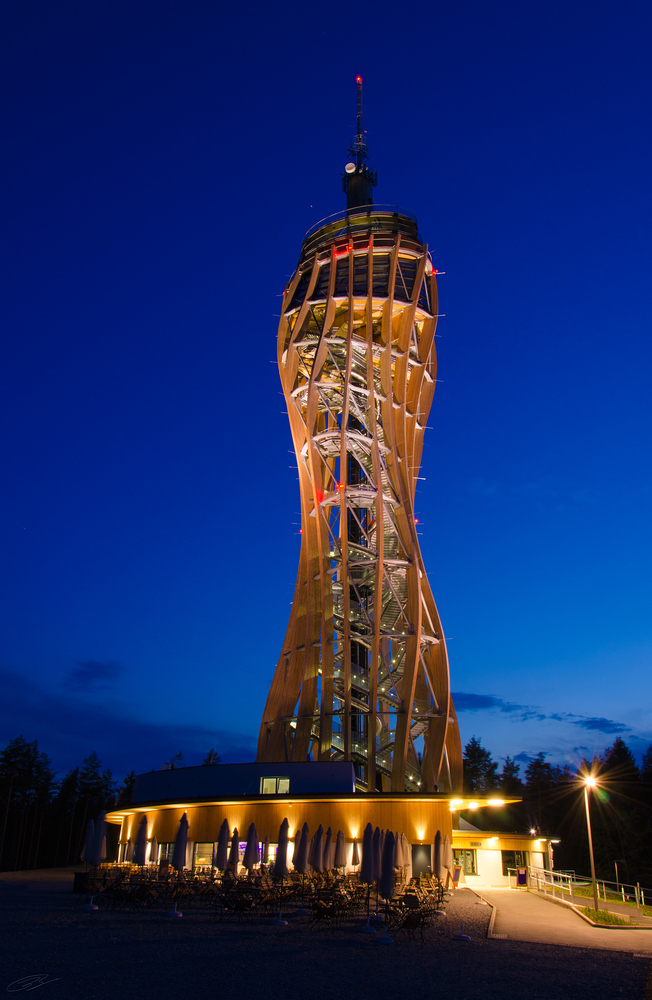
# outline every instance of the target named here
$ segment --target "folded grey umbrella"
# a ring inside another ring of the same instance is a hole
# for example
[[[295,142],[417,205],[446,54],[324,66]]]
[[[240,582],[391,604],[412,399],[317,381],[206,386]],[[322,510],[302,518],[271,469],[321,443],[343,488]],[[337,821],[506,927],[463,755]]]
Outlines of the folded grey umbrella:
[[[323,872],[323,826],[320,824],[314,838],[313,846],[314,846],[311,864],[314,870],[318,872]]]
[[[251,873],[252,869],[259,863],[259,841],[255,825],[251,822],[248,832],[246,846],[243,859],[243,865]]]
[[[156,837],[152,837],[150,843],[149,862],[155,864],[158,860],[158,843]]]
[[[442,863],[442,855],[441,834],[440,830],[437,830],[434,841],[434,849],[433,872],[437,878],[441,879],[443,870]]]
[[[94,822],[91,818],[88,822],[84,844],[80,856],[81,860],[91,863],[96,863],[91,860],[93,853],[94,841],[95,835]]]
[[[102,861],[106,859],[107,852],[106,849],[106,824],[105,822],[106,810],[103,810],[100,814],[95,823],[95,831],[92,846],[91,855],[86,858],[90,863],[96,866],[100,865]]]
[[[297,829],[294,840],[294,844],[291,861],[293,868],[297,869],[296,868],[296,864],[297,860],[301,837],[301,831]]]
[[[189,826],[186,812],[184,812],[179,824],[179,828],[176,836],[173,854],[171,862],[172,866],[178,871],[184,870],[186,859],[186,852]]]
[[[217,849],[215,855],[215,867],[222,871],[226,870],[228,862],[228,858],[230,835],[228,821],[224,819],[219,832],[217,845]]]
[[[332,829],[330,826],[326,832],[326,836],[323,853],[323,869],[327,871],[331,870],[333,866],[331,862],[332,832]]]
[[[134,863],[139,866],[144,866],[146,862],[147,843],[148,839],[147,834],[147,817],[143,815],[138,828],[134,850]]]
[[[373,841],[374,833],[371,824],[368,823],[364,831],[362,843],[362,857],[360,873],[360,881],[367,884],[373,883],[374,879],[374,870]]]
[[[233,831],[227,865],[233,868],[237,875],[237,869],[239,861],[239,834],[236,826]]]
[[[381,869],[381,831],[377,826],[373,834],[372,848],[373,866],[373,881],[380,879]]]
[[[334,863],[334,868],[340,868],[346,866],[346,849],[345,840],[343,832],[340,829],[337,834],[335,850]]]
[[[274,875],[283,877],[288,874],[287,859],[287,853],[289,838],[288,831],[289,827],[289,823],[286,817],[281,825],[279,832],[279,836],[275,863],[274,868]]]
[[[446,833],[444,840],[442,852],[442,864],[452,872],[453,868],[453,855],[449,837]]]
[[[308,823],[304,823],[301,833],[301,837],[295,865],[295,869],[302,874],[306,874],[308,867],[309,835]]]
[[[392,898],[394,894],[394,844],[395,840],[394,835],[391,831],[388,831],[385,838],[383,848],[381,871],[381,875],[379,881],[379,892],[382,898],[388,900]]]
[[[356,868],[360,863],[360,859],[358,841],[354,838],[353,842],[352,851],[352,856],[351,865]]]
[[[269,859],[269,837],[266,835],[263,842],[262,849],[262,863],[268,863]]]

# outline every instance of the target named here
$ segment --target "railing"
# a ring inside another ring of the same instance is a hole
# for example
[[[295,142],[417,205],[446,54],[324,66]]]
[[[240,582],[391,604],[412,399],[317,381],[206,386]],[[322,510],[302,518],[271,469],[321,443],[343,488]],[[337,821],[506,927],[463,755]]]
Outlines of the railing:
[[[343,210],[340,212],[334,213],[324,218],[315,224],[305,233],[304,241],[325,226],[343,220],[348,220],[362,215],[379,214],[388,214],[405,216],[411,220],[416,224],[417,220],[416,215],[410,211],[394,204],[372,204]]]
[[[574,876],[563,872],[553,871],[538,867],[528,866],[528,886],[546,894],[550,891],[554,899],[557,893],[559,899],[564,899],[564,892],[569,897],[571,902],[575,903],[574,892]]]
[[[574,872],[554,871],[528,865],[528,886],[553,897],[574,904],[593,905],[593,886],[590,878],[579,876]],[[596,885],[599,902],[633,906],[639,911],[646,906],[645,896],[652,902],[652,890],[641,887],[639,882],[635,885],[598,879]],[[517,868],[512,868],[508,870],[509,884],[512,888],[512,873],[516,873]]]
[[[344,236],[355,239],[356,233],[383,232],[398,232],[419,244],[421,239],[418,232],[416,218],[411,212],[394,205],[366,205],[333,214],[314,225],[304,236],[301,253],[303,259],[325,240],[331,241]]]

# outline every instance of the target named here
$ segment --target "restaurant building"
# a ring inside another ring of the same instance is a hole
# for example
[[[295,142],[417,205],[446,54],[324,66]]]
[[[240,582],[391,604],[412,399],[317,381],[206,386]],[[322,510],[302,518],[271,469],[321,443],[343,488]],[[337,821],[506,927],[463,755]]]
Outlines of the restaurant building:
[[[290,763],[282,767],[260,763],[193,767],[145,773],[137,777],[131,806],[109,813],[106,820],[120,825],[117,861],[127,861],[142,817],[146,816],[149,842],[148,861],[155,864],[171,856],[181,817],[186,813],[189,825],[186,865],[189,869],[212,867],[220,827],[226,818],[231,831],[238,829],[243,852],[249,824],[254,823],[261,843],[267,836],[273,861],[280,825],[287,817],[291,839],[306,822],[312,835],[320,826],[345,833],[348,869],[352,867],[353,844],[360,841],[366,824],[405,833],[411,848],[410,875],[423,873],[432,867],[434,842],[438,830],[443,841],[447,834],[452,845],[454,863],[462,868],[462,881],[471,886],[499,885],[509,883],[508,869],[524,864],[547,865],[548,842],[531,836],[494,834],[477,831],[458,816],[461,810],[498,809],[510,800],[452,795],[448,793],[361,793],[356,790],[354,765],[348,761]]]

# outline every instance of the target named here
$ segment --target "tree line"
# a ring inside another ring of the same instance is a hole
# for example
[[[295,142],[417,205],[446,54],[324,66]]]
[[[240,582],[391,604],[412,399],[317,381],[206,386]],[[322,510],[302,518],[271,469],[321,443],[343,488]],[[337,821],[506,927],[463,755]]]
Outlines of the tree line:
[[[29,742],[19,735],[0,751],[0,871],[63,866],[79,863],[88,820],[95,820],[101,811],[130,805],[136,773],[132,771],[120,783],[115,780],[110,769],[103,769],[97,754],[93,751],[77,766],[58,779],[49,757],[38,748],[37,741]],[[109,824],[107,830],[109,857],[116,846],[110,843],[111,837],[117,838],[117,828]],[[162,766],[169,768],[183,766],[183,760],[180,752]],[[219,764],[220,758],[212,748],[202,763],[207,765]]]
[[[554,848],[554,867],[587,875],[590,871],[586,816],[582,780],[587,775],[595,775],[598,783],[589,793],[596,873],[599,878],[615,882],[617,864],[619,881],[652,888],[652,745],[647,748],[639,768],[630,749],[620,737],[601,754],[582,761],[577,769],[551,764],[544,753],[539,753],[527,763],[522,777],[519,764],[508,755],[501,768],[475,735],[464,748],[464,790],[466,794],[491,795],[520,798],[521,802],[496,808],[465,812],[464,817],[477,828],[499,832],[526,832],[533,829],[538,834],[561,841]]]

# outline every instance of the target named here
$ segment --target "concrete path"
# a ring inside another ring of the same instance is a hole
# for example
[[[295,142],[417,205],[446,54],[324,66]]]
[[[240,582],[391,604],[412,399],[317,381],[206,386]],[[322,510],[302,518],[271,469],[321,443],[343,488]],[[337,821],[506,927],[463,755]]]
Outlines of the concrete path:
[[[569,908],[529,892],[506,889],[477,890],[483,897],[497,909],[491,936],[517,941],[626,952],[652,955],[652,929],[629,929],[593,928]]]

